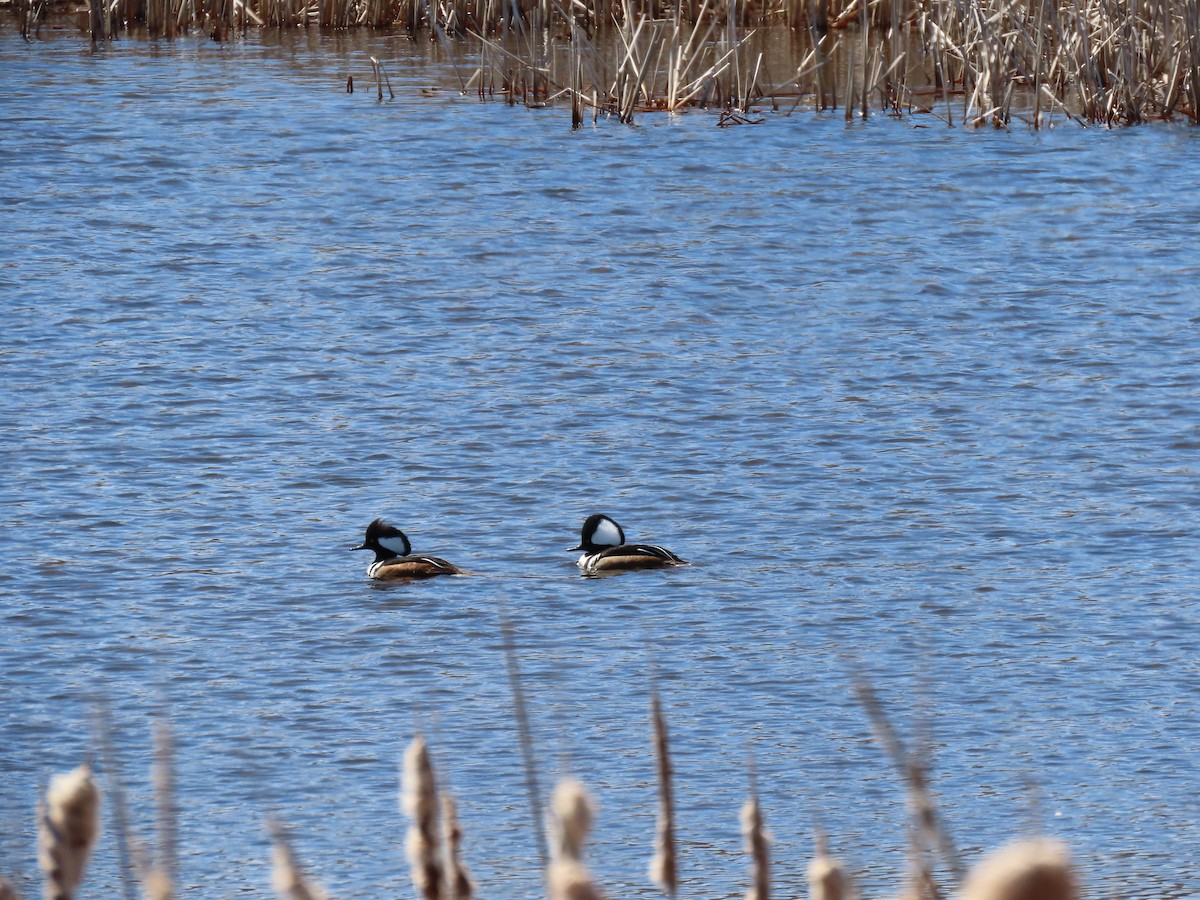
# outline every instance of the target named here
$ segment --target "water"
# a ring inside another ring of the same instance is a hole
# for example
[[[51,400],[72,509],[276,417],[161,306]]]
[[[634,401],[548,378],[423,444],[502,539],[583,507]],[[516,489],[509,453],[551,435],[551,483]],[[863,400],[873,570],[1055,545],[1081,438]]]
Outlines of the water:
[[[490,897],[536,896],[539,880],[498,623],[513,619],[543,782],[574,771],[602,805],[590,860],[612,896],[653,896],[645,878],[655,805],[647,716],[652,679],[663,693],[675,755],[683,877],[691,897],[735,897],[747,882],[737,823],[753,757],[782,890],[798,894],[817,822],[874,897],[897,888],[904,864],[903,791],[852,691],[850,670],[867,672],[905,739],[930,744],[941,809],[965,857],[1041,828],[1070,842],[1092,896],[1195,897],[1200,719],[1196,710],[1198,370],[1196,132],[1163,126],[1126,131],[962,132],[928,119],[855,123],[809,113],[723,130],[705,113],[569,130],[568,111],[528,111],[456,97],[448,64],[397,36],[251,36],[241,43],[123,41],[98,54],[72,34],[30,44],[0,35],[0,168],[3,532],[0,865],[36,894],[31,812],[40,783],[88,755],[94,699],[111,703],[115,747],[139,833],[152,833],[151,721],[165,712],[177,737],[182,889],[195,896],[270,895],[264,815],[279,814],[295,827],[298,853],[339,897],[409,895],[395,778],[402,748],[420,728],[460,802],[470,866]],[[580,578],[567,549],[592,511],[613,514],[631,539],[662,543],[698,565],[604,579]],[[415,545],[479,574],[406,586],[369,583],[364,555],[345,552],[379,514],[402,525]],[[93,860],[88,896],[114,895],[120,884],[111,833]],[[398,99],[379,105],[367,90],[370,54],[386,60]]]

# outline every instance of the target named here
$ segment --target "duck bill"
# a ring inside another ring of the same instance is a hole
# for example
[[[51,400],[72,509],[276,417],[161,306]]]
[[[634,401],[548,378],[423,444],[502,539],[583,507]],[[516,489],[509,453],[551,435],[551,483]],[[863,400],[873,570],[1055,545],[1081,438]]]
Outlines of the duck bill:
[[[359,550],[370,549],[364,544],[356,546],[347,549],[352,551]]]

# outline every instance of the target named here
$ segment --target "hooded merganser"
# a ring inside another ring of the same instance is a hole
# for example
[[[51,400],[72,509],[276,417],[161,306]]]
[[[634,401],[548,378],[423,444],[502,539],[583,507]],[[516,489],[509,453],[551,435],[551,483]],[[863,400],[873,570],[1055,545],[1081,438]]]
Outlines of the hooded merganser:
[[[583,554],[576,563],[586,574],[633,569],[669,567],[687,563],[670,551],[658,546],[643,544],[626,544],[623,529],[610,517],[595,513],[587,518],[582,527],[580,545],[571,550],[582,550]]]
[[[368,567],[367,574],[372,578],[382,580],[413,579],[426,578],[442,575],[462,574],[462,570],[443,559],[430,556],[409,556],[411,549],[410,542],[403,532],[377,518],[367,527],[363,544],[352,548],[352,550],[373,550],[376,555],[375,561]]]

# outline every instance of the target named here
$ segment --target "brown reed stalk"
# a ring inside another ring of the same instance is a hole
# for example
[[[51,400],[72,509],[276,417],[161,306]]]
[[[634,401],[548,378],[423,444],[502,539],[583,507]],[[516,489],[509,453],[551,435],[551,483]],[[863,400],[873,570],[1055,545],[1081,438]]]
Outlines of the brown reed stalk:
[[[445,880],[439,848],[438,815],[438,796],[432,764],[424,738],[418,734],[406,749],[403,760],[401,808],[411,821],[406,840],[406,853],[411,867],[413,883],[424,900],[440,900]]]
[[[279,821],[271,819],[265,823],[273,841],[272,854],[273,865],[272,874],[272,886],[282,900],[330,900],[329,894],[318,884],[310,882],[304,873],[294,853],[286,827]]]
[[[450,793],[443,793],[441,799],[441,810],[445,850],[445,877],[448,900],[471,900],[474,894],[474,883],[461,859],[462,831],[458,820],[456,803]]]
[[[769,836],[766,830],[757,791],[753,789],[751,797],[743,806],[740,817],[746,852],[751,855],[751,886],[746,896],[746,900],[770,900],[770,885]]]
[[[100,793],[92,777],[90,765],[84,764],[68,773],[55,775],[51,780],[44,804],[39,804],[38,817],[39,843],[39,864],[46,878],[44,885],[44,900],[71,900],[80,883],[99,832]]]
[[[520,671],[515,648],[514,631],[510,620],[505,615],[501,622],[501,628],[508,681],[512,695],[525,776],[525,784],[541,868],[545,871],[548,864],[547,841],[541,814],[541,804],[537,770],[532,737],[526,709]]]
[[[174,878],[177,861],[177,834],[178,812],[176,801],[174,761],[174,743],[170,728],[163,719],[155,723],[154,736],[155,749],[152,775],[155,799],[158,854],[154,861],[147,859],[143,850],[137,867],[145,895],[150,900],[173,900],[175,895]]]
[[[853,682],[860,703],[867,713],[876,737],[897,768],[908,789],[910,802],[922,842],[935,847],[957,883],[961,884],[964,872],[957,850],[938,814],[929,782],[928,769],[925,761],[910,754],[892,727],[881,702],[866,678],[860,675]]]
[[[1067,848],[1059,842],[1045,839],[1034,839],[1014,842],[988,855],[972,868],[963,887],[962,900],[1077,900],[1079,893],[1078,881],[1072,866]]]
[[[651,712],[653,740],[655,750],[659,808],[656,833],[655,854],[650,863],[649,878],[671,897],[676,897],[678,882],[677,852],[675,837],[675,821],[669,739],[658,693],[656,689],[651,692]]]
[[[105,698],[99,698],[93,710],[93,732],[99,750],[112,810],[114,839],[123,900],[136,900],[137,895],[135,865],[131,858],[134,842],[118,763],[111,736],[111,708]]]
[[[604,894],[595,883],[583,861],[583,846],[594,819],[595,808],[583,785],[575,779],[567,778],[559,782],[552,796],[551,813],[554,824],[554,838],[550,863],[546,870],[548,900],[602,900]]]

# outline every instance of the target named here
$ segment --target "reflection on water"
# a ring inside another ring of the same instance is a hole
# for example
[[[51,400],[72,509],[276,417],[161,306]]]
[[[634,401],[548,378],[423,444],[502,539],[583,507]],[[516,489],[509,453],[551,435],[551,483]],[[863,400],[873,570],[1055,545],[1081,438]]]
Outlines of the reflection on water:
[[[846,668],[861,665],[907,738],[929,742],[942,810],[965,856],[1040,826],[1072,843],[1094,891],[1167,897],[1195,893],[1196,617],[1197,402],[1194,135],[1162,128],[1123,133],[975,134],[811,115],[720,131],[708,115],[650,118],[634,129],[604,124],[572,134],[559,116],[419,92],[447,75],[432,51],[394,36],[304,34],[227,44],[123,42],[95,55],[73,37],[33,44],[1,37],[0,220],[9,250],[0,258],[4,527],[0,818],[8,824],[0,865],[33,881],[31,814],[39,782],[86,756],[91,698],[113,703],[115,740],[139,832],[151,832],[150,718],[166,709],[177,732],[184,890],[266,893],[265,813],[293,824],[300,853],[338,896],[407,892],[395,785],[400,749],[419,728],[460,804],[471,868],[493,895],[531,896],[538,880],[499,628],[513,619],[543,780],[570,770],[591,786],[601,806],[592,865],[612,895],[646,894],[655,805],[647,704],[652,675],[663,693],[676,759],[682,881],[695,896],[732,896],[746,883],[737,818],[753,756],[781,885],[799,891],[816,821],[874,894],[894,888],[904,863],[903,792],[854,698]],[[604,579],[580,578],[572,552],[583,516],[603,510],[622,522],[630,540],[665,544],[697,565]],[[349,548],[379,514],[405,528],[417,550],[451,558],[480,577],[379,586]],[[381,104],[342,85],[372,54],[390,60],[397,102]],[[114,893],[119,885],[111,836],[93,861],[92,893]]]

